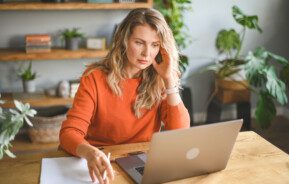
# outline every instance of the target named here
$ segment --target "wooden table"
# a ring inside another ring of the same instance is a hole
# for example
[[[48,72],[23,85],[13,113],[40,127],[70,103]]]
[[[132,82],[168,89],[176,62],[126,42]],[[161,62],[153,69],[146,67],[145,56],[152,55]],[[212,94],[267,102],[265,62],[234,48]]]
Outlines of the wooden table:
[[[194,177],[168,183],[204,183],[208,184],[215,183],[229,184],[234,183],[254,184],[258,183],[267,184],[276,184],[280,183],[285,184],[289,184],[289,155],[279,149],[252,131],[238,133],[238,138],[227,166],[225,170],[211,174]],[[19,183],[24,184],[34,184],[39,183],[41,162],[41,159],[45,157],[54,157],[69,156],[61,151],[52,151],[47,153],[25,154],[18,155],[17,159],[5,158],[0,161],[0,184],[17,184]],[[147,151],[150,143],[138,143],[136,144],[129,144],[104,147],[104,152],[111,152],[112,155],[112,164],[116,172],[116,176],[114,183],[120,184],[127,183],[133,183],[130,179],[113,161],[116,158],[126,155],[131,152],[140,151]]]

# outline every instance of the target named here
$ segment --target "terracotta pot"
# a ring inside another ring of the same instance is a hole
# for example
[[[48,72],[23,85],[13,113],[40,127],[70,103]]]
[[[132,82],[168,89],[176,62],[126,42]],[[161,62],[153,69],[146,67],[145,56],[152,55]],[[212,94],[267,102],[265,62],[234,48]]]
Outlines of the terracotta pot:
[[[216,82],[219,89],[232,90],[243,90],[248,89],[249,84],[248,83],[246,80],[238,81],[234,81],[230,80],[220,79],[216,78]]]

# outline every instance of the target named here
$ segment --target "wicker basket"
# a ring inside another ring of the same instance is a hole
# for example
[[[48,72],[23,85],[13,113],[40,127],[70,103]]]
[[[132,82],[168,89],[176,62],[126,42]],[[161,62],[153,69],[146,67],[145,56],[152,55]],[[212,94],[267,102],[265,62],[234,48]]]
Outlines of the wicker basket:
[[[39,109],[35,109],[37,110],[37,116],[33,117],[31,120],[32,124],[33,122],[33,127],[28,128],[28,133],[30,138],[32,142],[37,143],[47,143],[58,142],[59,140],[59,132],[63,121],[66,117],[66,113],[68,109],[67,107],[60,106],[57,106],[53,107]]]

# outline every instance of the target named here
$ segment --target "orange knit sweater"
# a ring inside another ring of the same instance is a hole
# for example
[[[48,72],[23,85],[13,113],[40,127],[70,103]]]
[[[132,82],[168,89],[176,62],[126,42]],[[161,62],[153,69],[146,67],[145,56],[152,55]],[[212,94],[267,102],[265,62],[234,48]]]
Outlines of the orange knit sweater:
[[[67,112],[67,119],[63,122],[60,134],[60,143],[61,147],[71,154],[76,155],[76,149],[78,145],[84,142],[97,146],[150,141],[153,133],[160,130],[161,122],[164,122],[165,130],[189,127],[189,115],[187,110],[182,103],[175,106],[168,105],[165,99],[158,105],[154,105],[152,109],[143,111],[143,116],[139,119],[135,117],[132,107],[135,101],[137,88],[141,81],[140,79],[127,79],[123,82],[122,91],[122,96],[118,96],[113,94],[106,81],[106,75],[98,69],[86,76],[82,76],[79,88],[74,100],[72,108]]]

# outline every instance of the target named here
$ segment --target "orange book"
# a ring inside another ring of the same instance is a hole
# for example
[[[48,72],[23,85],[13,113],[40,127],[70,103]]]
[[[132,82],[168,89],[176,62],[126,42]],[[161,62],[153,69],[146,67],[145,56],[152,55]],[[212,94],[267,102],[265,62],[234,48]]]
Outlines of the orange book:
[[[51,36],[47,34],[29,34],[31,35],[26,35],[25,38],[26,42],[47,42],[51,41]]]

